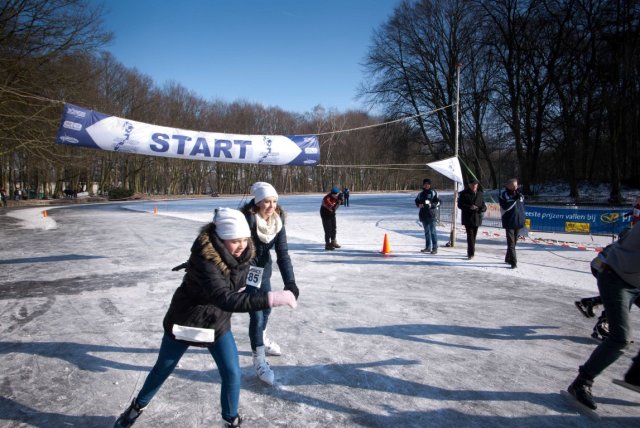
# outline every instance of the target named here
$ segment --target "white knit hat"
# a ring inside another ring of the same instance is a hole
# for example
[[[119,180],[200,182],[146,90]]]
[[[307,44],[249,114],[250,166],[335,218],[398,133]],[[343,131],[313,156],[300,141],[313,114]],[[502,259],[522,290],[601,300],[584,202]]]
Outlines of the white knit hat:
[[[229,240],[251,237],[251,231],[244,215],[240,211],[228,208],[217,208],[214,212],[213,222],[216,226],[216,233],[220,239]]]
[[[278,198],[278,195],[275,189],[271,184],[264,182],[255,182],[251,187],[251,192],[255,197],[255,203],[259,203],[259,202],[267,197],[274,197]]]

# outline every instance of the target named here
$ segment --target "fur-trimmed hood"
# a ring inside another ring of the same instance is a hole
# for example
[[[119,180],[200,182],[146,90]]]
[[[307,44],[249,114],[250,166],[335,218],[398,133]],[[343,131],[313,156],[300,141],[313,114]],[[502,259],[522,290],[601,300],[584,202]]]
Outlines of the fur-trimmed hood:
[[[199,251],[203,258],[212,262],[227,276],[232,266],[240,264],[248,264],[255,256],[255,247],[251,239],[249,239],[247,248],[238,260],[232,256],[226,249],[222,240],[216,235],[215,231],[216,227],[214,223],[209,223],[202,228],[194,244],[192,251]]]

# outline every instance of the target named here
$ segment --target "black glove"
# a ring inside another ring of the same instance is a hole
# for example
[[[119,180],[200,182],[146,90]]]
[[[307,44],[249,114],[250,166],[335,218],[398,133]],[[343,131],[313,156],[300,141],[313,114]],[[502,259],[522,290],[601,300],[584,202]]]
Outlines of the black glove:
[[[285,284],[284,290],[286,290],[291,291],[296,299],[297,301],[299,294],[299,290],[295,282],[289,282]]]
[[[188,262],[185,262],[171,269],[173,271],[178,271],[184,269],[186,269]]]

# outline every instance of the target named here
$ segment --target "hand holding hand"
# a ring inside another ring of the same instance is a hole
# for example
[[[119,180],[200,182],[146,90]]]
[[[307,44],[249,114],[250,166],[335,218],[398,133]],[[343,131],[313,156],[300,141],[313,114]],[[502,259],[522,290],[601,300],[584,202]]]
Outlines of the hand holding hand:
[[[283,291],[267,292],[269,305],[271,308],[281,306],[287,305],[293,308],[297,308],[297,302],[292,292],[288,290]]]
[[[298,299],[299,295],[299,290],[295,282],[288,282],[290,283],[286,283],[284,289],[285,290],[291,291],[295,297],[296,301]]]

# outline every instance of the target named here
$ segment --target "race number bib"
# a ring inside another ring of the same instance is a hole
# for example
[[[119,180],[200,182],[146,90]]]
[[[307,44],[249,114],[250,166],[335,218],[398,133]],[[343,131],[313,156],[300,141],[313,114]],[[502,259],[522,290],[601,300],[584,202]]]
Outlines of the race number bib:
[[[251,266],[246,280],[246,285],[255,287],[260,288],[264,268],[259,267],[255,266]]]

